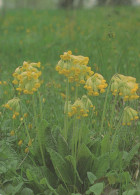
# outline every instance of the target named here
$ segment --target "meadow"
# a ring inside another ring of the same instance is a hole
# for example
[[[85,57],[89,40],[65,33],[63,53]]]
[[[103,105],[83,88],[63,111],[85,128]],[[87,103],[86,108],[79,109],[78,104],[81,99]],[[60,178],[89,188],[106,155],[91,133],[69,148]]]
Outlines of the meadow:
[[[140,69],[140,8],[136,7],[118,7],[110,8],[97,7],[92,10],[34,10],[26,9],[10,10],[6,11],[4,15],[0,14],[0,194],[5,195],[77,195],[133,195],[140,194],[140,178],[139,174],[140,160],[140,122],[138,118],[140,109],[139,97]],[[76,72],[75,76],[67,76],[73,72],[69,65]],[[86,81],[91,77],[93,78],[92,83]],[[21,79],[23,85],[20,85]],[[80,55],[81,57],[74,57]]]

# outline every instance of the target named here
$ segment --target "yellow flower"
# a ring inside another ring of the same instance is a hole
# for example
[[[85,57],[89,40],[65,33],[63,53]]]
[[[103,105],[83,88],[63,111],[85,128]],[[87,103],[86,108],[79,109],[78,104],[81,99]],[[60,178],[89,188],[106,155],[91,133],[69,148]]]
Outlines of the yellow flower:
[[[33,63],[23,62],[23,66],[22,67],[18,67],[13,74],[14,80],[12,82],[13,84],[18,85],[16,89],[17,91],[22,92],[25,94],[30,94],[30,95],[37,91],[38,88],[40,87],[41,83],[39,80],[39,78],[41,75],[41,71],[38,70],[39,67],[40,69],[40,62],[36,63]]]
[[[2,82],[4,83],[2,84],[7,85],[7,82],[5,81]]]
[[[131,125],[131,123],[133,120],[137,120],[139,117],[138,116],[138,112],[130,107],[128,106],[126,107],[125,108],[123,113],[122,124],[123,125]]]
[[[14,113],[12,117],[14,119],[16,119],[16,115]]]
[[[5,107],[9,109],[9,110],[13,110],[13,111],[16,116],[19,115],[20,107],[20,99],[16,97],[17,98],[14,98],[8,101],[4,106]]]
[[[61,60],[58,63],[56,67],[56,72],[57,70],[59,74],[62,74],[68,78],[69,82],[75,82],[79,84],[85,84],[85,82],[89,76],[93,75],[93,73],[95,72],[91,71],[91,67],[87,67],[87,66],[89,59],[88,57],[80,56],[74,56],[71,51],[67,52],[64,52],[64,54],[60,56]]]
[[[46,99],[44,97],[42,101],[44,102],[42,103],[45,103]]]
[[[112,84],[111,82],[111,90],[113,95],[117,95],[118,94],[123,97],[124,101],[138,99],[139,97],[136,92],[137,92],[138,88],[138,83],[136,83],[136,78],[128,76],[120,75],[122,74],[116,74],[118,75],[114,75],[111,80]]]
[[[24,113],[23,117],[25,118],[29,115],[27,113]]]
[[[10,133],[11,136],[14,136],[15,134],[14,130],[13,129]]]
[[[19,139],[18,146],[21,146],[23,142],[24,141],[20,140]]]
[[[74,103],[75,104],[71,104],[71,102],[68,103],[68,116],[71,117],[75,115],[77,119],[81,119],[83,117],[87,117],[88,115],[89,109],[92,108],[93,108],[92,102],[90,100],[86,95],[83,95],[81,99],[78,98]],[[65,106],[64,112],[66,112],[66,103]]]
[[[105,91],[105,89],[107,86],[106,80],[104,80],[103,76],[97,73],[96,73],[87,80],[85,85],[84,88],[87,89],[88,93],[88,95],[93,96],[98,96],[100,92],[101,93],[104,93]]]
[[[18,84],[18,81],[17,80],[13,80],[12,83],[16,85]]]
[[[12,109],[8,103],[7,103],[2,106],[8,109],[11,110],[12,110]]]
[[[30,139],[28,143],[29,148],[32,144],[32,139]]]
[[[29,152],[29,148],[27,148],[29,147],[25,148],[25,153],[28,153]]]
[[[29,124],[28,127],[30,129],[32,129],[32,124]]]
[[[66,97],[67,96],[63,93],[61,93],[62,98],[65,99]]]

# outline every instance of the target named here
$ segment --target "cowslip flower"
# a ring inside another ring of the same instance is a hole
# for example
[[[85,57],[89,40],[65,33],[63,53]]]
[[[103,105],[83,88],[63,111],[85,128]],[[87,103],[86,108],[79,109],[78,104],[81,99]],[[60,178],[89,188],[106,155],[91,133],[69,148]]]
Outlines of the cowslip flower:
[[[18,146],[20,146],[24,143],[22,142],[24,141],[20,140],[19,139]]]
[[[16,90],[20,92],[19,93],[23,92],[25,94],[32,94],[37,91],[40,86],[41,86],[41,82],[39,80],[40,75],[41,77],[42,72],[37,69],[41,67],[40,62],[36,63],[31,63],[25,62],[24,61],[23,66],[17,68],[13,74],[14,80],[11,82],[15,85],[17,85]]]
[[[111,80],[112,84],[111,82],[111,89],[112,93],[114,96],[118,94],[124,99],[124,101],[130,100],[134,100],[139,98],[139,97],[136,92],[137,92],[137,91],[139,87],[137,82],[136,84],[136,78],[128,76],[120,75],[122,74],[116,74],[118,75],[114,75]]]
[[[87,80],[85,85],[84,88],[87,89],[88,93],[88,95],[93,96],[97,96],[101,93],[104,93],[105,92],[105,88],[108,86],[105,79],[104,78],[101,74],[95,73],[94,75]]]
[[[70,100],[68,103],[68,116],[71,117],[75,115],[77,119],[80,119],[82,117],[87,117],[89,112],[89,109],[94,107],[92,103],[89,98],[85,95],[80,99],[79,97],[74,103],[75,104],[71,104]],[[65,111],[66,109],[66,104],[65,106]]]
[[[27,154],[29,152],[29,148],[27,147],[26,147],[24,152]]]
[[[79,84],[85,84],[86,80],[92,75],[95,73],[91,70],[91,67],[87,67],[87,66],[89,59],[88,57],[80,56],[74,56],[71,51],[67,51],[69,52],[64,52],[64,54],[62,55],[60,55],[61,60],[58,63],[56,67],[56,71],[58,71],[58,73],[63,75],[67,77],[70,83],[71,82],[75,82]]]
[[[11,136],[14,136],[15,135],[15,131],[13,129],[10,133]]]
[[[5,104],[2,106],[5,107],[7,109],[11,110],[13,113],[12,119],[13,117],[13,119],[17,119],[15,118],[19,115],[20,109],[20,99],[16,97],[10,100]]]
[[[137,120],[139,117],[138,116],[138,112],[130,107],[129,106],[125,107],[125,108],[123,112],[122,125],[131,125],[131,123],[133,120]]]

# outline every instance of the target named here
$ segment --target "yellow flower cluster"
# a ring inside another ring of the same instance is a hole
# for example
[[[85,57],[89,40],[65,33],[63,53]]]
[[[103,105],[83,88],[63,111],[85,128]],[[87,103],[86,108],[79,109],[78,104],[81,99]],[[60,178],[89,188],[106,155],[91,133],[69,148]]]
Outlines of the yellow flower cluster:
[[[85,85],[84,88],[88,90],[88,95],[93,96],[98,96],[100,92],[101,93],[104,93],[105,92],[105,88],[108,86],[105,79],[104,81],[104,77],[101,75],[97,73],[94,74],[94,75],[87,80]]]
[[[88,57],[80,56],[74,56],[71,51],[67,51],[69,52],[64,52],[64,54],[62,55],[60,55],[61,60],[58,63],[56,67],[56,71],[60,72],[58,73],[64,75],[68,78],[69,82],[75,82],[79,84],[85,84],[86,80],[95,73],[92,70],[91,72],[91,67],[87,67],[87,66],[89,59]]]
[[[30,139],[28,143],[28,145],[25,149],[24,151],[25,153],[29,153],[29,147],[32,146],[33,139]]]
[[[90,108],[94,108],[93,104],[92,103],[89,98],[85,95],[80,99],[79,98],[73,103],[75,104],[71,104],[71,102],[69,102],[68,107],[68,116],[71,117],[75,115],[76,115],[76,118],[79,119],[82,117],[87,117],[88,115],[89,110]],[[66,104],[65,106],[65,112],[66,110]]]
[[[0,85],[7,85],[7,82],[5,81],[0,81]]]
[[[24,62],[22,67],[18,67],[13,74],[14,80],[13,79],[12,83],[19,86],[16,89],[17,91],[22,92],[25,94],[32,94],[37,91],[38,88],[40,87],[41,83],[39,80],[39,78],[41,75],[41,71],[38,70],[39,67],[40,69],[40,62],[36,63],[32,63]]]
[[[124,110],[123,114],[122,125],[131,125],[131,121],[136,120],[140,117],[138,117],[138,112],[130,107],[128,105]]]
[[[5,104],[2,106],[4,107],[12,111],[13,111],[13,114],[12,118],[15,119],[17,119],[15,118],[19,115],[20,107],[20,99],[16,97],[10,100]]]
[[[138,83],[136,83],[136,78],[128,76],[120,75],[122,74],[118,74],[114,76],[113,77],[111,81],[112,82],[111,85],[111,89],[112,93],[114,96],[118,94],[123,97],[124,101],[138,99],[139,97],[136,92],[137,92],[138,88]]]

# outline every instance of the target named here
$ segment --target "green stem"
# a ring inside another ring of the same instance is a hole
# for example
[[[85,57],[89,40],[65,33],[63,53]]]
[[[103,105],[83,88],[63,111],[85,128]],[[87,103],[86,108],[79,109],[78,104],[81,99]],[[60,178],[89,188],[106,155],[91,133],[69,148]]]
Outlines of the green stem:
[[[68,128],[68,107],[69,93],[69,83],[67,78],[66,85],[66,110],[65,115],[64,128],[64,136],[65,140],[67,140]]]
[[[29,139],[30,141],[30,136],[26,123],[25,118],[24,121],[25,129]]]
[[[33,109],[35,122],[35,126],[37,134],[37,136],[39,144],[41,154],[43,163],[44,167],[45,165],[45,160],[43,152],[43,150],[40,138],[39,130],[37,116],[35,105],[35,99],[33,94],[32,98],[33,96]]]
[[[116,130],[111,143],[111,148],[110,146],[111,150],[112,150],[114,142],[115,142],[116,135],[120,132],[121,128],[120,129],[121,125],[122,119],[123,114],[120,118],[120,119],[116,128]]]
[[[101,123],[100,133],[102,133],[103,129],[103,126],[106,112],[107,101],[108,95],[110,90],[111,82],[110,82],[108,87],[106,95],[105,100],[103,111]]]
[[[40,116],[41,122],[43,118],[43,114],[42,103],[40,92],[38,91],[39,102],[40,110]]]
[[[29,140],[30,140],[30,136],[26,123],[26,121],[23,115],[22,108],[21,109],[21,113],[23,117],[23,120],[26,132],[27,135]]]
[[[115,111],[115,107],[117,100],[118,95],[116,95],[114,101],[111,112],[110,124],[109,129],[110,134],[111,132],[111,130],[114,116]]]
[[[77,119],[76,118],[76,114],[74,117],[73,124],[73,128],[72,143],[72,154],[75,158],[76,156],[76,152],[77,142],[76,138],[77,140],[77,127],[76,123]],[[75,102],[77,100],[78,94],[78,87],[75,83]]]

